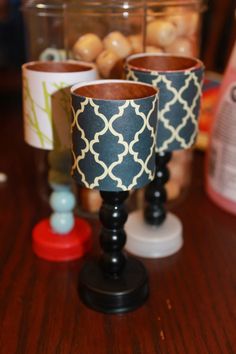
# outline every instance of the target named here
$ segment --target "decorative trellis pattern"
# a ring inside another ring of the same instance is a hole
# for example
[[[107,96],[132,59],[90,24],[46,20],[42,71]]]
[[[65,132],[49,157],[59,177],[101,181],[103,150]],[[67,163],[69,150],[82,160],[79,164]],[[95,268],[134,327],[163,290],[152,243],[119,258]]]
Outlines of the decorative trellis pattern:
[[[179,149],[186,149],[190,147],[194,144],[198,130],[198,120],[200,107],[200,103],[203,73],[203,69],[200,65],[199,67],[184,71],[168,72],[146,72],[127,68],[126,76],[128,80],[145,82],[159,88],[160,92],[159,97],[159,121],[157,139],[157,152],[178,150]]]
[[[72,150],[73,160],[72,173],[79,184],[91,189],[97,189],[106,191],[124,191],[142,187],[154,179],[155,159],[155,151],[157,116],[157,94],[146,98],[131,100],[112,100],[110,101],[88,98],[72,95],[72,111],[73,115],[72,128]]]

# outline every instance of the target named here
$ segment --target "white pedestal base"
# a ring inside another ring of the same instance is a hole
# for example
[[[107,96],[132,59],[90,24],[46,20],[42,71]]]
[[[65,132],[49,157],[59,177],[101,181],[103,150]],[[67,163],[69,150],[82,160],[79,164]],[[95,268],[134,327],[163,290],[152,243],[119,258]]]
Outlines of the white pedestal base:
[[[182,231],[182,224],[180,220],[173,214],[168,212],[165,220],[163,224],[159,226],[153,226],[149,225],[144,221],[143,212],[141,209],[130,214],[127,221],[125,225],[125,229],[127,234],[127,241],[125,247],[126,250],[132,254],[142,257],[147,258],[159,258],[169,256],[177,252],[181,248],[183,244]]]

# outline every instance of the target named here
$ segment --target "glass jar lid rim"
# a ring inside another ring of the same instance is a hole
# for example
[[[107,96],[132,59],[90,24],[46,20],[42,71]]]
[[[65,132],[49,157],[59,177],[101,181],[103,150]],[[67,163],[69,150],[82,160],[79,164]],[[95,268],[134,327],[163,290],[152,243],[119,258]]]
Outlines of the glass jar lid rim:
[[[104,0],[100,1],[96,0],[84,0],[74,1],[72,0],[66,4],[66,8],[70,9],[77,8],[83,8],[98,7],[98,9],[109,9],[114,8],[129,9],[143,7],[145,6],[146,2],[145,0],[128,0],[124,1],[120,0],[112,0],[114,1]]]
[[[41,10],[52,9],[61,9],[65,7],[66,3],[66,1],[64,0],[29,0],[21,7],[24,9],[37,9]]]
[[[176,6],[193,5],[207,5],[208,1],[209,0],[157,0],[159,1],[151,0],[147,0],[147,6],[157,6],[161,5],[170,6]]]
[[[37,9],[41,10],[52,9],[73,8],[80,7],[84,8],[88,8],[92,6],[96,6],[100,8],[119,8],[130,9],[144,6],[146,3],[147,7],[152,6],[158,7],[159,6],[175,6],[194,5],[203,6],[203,7],[207,5],[208,0],[147,0],[128,0],[124,1],[120,0],[115,0],[111,1],[107,0],[78,0],[80,1],[70,0],[29,0],[21,7],[24,9]]]

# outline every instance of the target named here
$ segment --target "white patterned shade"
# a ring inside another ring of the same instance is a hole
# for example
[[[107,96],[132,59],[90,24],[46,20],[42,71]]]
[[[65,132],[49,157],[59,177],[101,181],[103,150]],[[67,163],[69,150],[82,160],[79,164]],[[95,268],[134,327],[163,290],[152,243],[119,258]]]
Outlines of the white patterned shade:
[[[70,135],[70,124],[71,120],[70,103],[70,87],[75,83],[86,80],[89,81],[97,78],[97,73],[95,67],[86,63],[83,71],[80,67],[85,64],[70,61],[70,62],[53,63],[41,62],[32,62],[24,64],[22,68],[23,82],[23,104],[24,126],[24,133],[25,141],[30,145],[39,148],[48,150],[59,149],[61,150],[69,148],[71,144]],[[59,64],[63,71],[58,70]]]

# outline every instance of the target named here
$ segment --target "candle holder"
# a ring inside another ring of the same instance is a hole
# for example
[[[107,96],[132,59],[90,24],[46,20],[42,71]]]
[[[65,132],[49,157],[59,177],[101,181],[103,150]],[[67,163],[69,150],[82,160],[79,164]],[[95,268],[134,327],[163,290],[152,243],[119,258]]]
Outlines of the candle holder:
[[[84,219],[74,217],[73,210],[75,203],[75,197],[71,189],[71,179],[70,174],[71,158],[71,154],[69,149],[71,144],[70,133],[70,86],[78,82],[86,80],[94,80],[97,76],[96,70],[93,65],[71,61],[59,62],[44,62],[43,61],[25,63],[22,68],[23,78],[23,102],[24,124],[24,133],[25,141],[30,145],[36,148],[50,150],[49,157],[49,173],[48,178],[50,186],[53,191],[50,197],[50,205],[53,211],[49,219],[44,219],[35,226],[33,230],[33,251],[40,257],[52,261],[66,261],[75,259],[81,257],[90,247],[91,241],[91,229],[88,223]]]
[[[124,230],[127,214],[124,203],[128,196],[130,190],[140,188],[153,180],[155,172],[155,147],[157,116],[157,90],[150,85],[119,80],[104,80],[94,82],[78,84],[72,88],[72,110],[74,118],[72,125],[72,151],[74,159],[72,174],[78,184],[88,188],[99,190],[103,201],[99,214],[102,227],[100,235],[100,242],[102,254],[100,258],[86,262],[80,273],[79,280],[79,293],[82,301],[90,308],[106,313],[120,313],[133,310],[142,305],[148,296],[148,283],[146,271],[141,262],[125,255],[122,251],[126,241],[126,234]]]
[[[200,105],[201,91],[204,68],[202,62],[198,59],[167,54],[151,54],[147,53],[130,56],[127,60],[126,65],[126,77],[128,80],[148,83],[160,89],[159,112],[159,121],[156,145],[156,174],[155,178],[147,187],[145,193],[145,207],[143,211],[139,210],[132,213],[126,225],[126,229],[128,236],[126,248],[131,253],[144,257],[155,258],[168,256],[174,254],[181,248],[183,243],[182,230],[182,222],[173,214],[166,211],[165,204],[167,198],[166,195],[165,185],[169,178],[169,172],[167,164],[171,159],[172,151],[189,148],[194,144],[198,129],[198,120]]]

